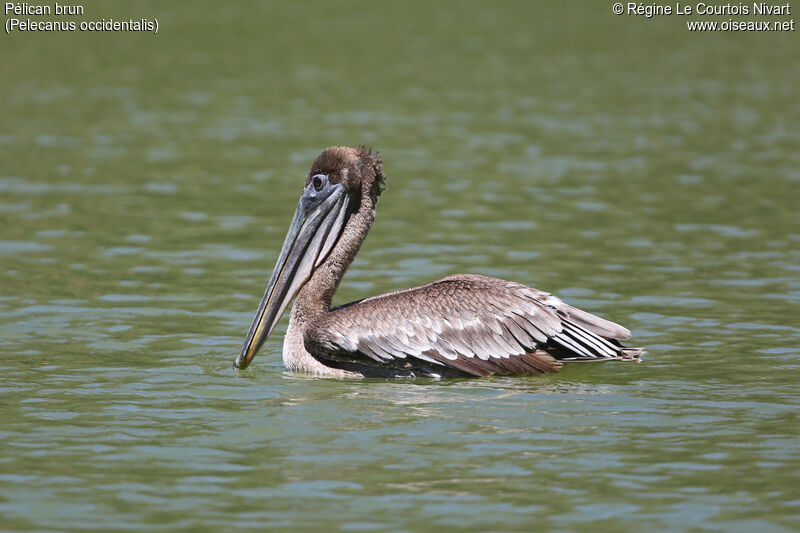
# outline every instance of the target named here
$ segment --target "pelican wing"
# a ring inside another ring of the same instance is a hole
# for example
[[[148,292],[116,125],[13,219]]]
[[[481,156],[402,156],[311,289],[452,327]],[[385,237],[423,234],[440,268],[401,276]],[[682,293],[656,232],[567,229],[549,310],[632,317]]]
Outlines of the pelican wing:
[[[425,285],[366,299],[334,309],[305,333],[306,349],[317,357],[342,363],[403,369],[450,368],[472,375],[550,373],[557,372],[563,360],[594,360],[632,358],[638,355],[637,349],[623,349],[616,340],[628,338],[630,333],[623,327],[570,306],[549,294],[518,283],[476,275],[458,275],[441,279]]]

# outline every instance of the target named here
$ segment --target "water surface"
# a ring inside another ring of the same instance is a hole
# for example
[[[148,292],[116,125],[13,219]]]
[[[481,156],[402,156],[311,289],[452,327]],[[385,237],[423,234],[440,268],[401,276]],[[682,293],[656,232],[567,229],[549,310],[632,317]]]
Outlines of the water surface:
[[[0,517],[3,529],[18,531],[295,529],[419,531],[453,528],[504,531],[541,530],[791,531],[800,527],[800,428],[797,384],[800,377],[800,238],[797,193],[800,177],[800,66],[796,34],[688,34],[679,20],[616,17],[601,3],[543,6],[462,4],[182,4],[102,2],[85,5],[95,17],[159,17],[159,34],[18,34],[3,37],[0,138]],[[330,381],[285,373],[279,360],[285,319],[248,370],[235,375],[231,369],[290,220],[305,172],[322,147],[365,144],[381,150],[388,179],[375,226],[334,299],[338,304],[460,271],[523,281],[628,326],[648,354],[642,363],[571,367],[556,376],[442,381]]]

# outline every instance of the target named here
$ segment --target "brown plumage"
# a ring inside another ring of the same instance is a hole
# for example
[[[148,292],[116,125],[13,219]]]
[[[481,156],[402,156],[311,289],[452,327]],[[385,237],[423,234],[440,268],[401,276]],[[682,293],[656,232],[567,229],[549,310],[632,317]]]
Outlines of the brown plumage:
[[[477,275],[453,275],[418,287],[396,291],[330,309],[331,299],[344,273],[355,256],[374,219],[375,207],[385,181],[380,158],[366,149],[328,148],[316,159],[304,184],[304,193],[261,306],[235,366],[245,368],[274,327],[289,302],[296,295],[284,344],[284,363],[290,369],[334,377],[363,376],[475,376],[554,373],[560,369],[563,361],[635,360],[643,353],[640,348],[624,348],[618,343],[631,335],[624,327],[568,305],[552,295],[518,283]]]

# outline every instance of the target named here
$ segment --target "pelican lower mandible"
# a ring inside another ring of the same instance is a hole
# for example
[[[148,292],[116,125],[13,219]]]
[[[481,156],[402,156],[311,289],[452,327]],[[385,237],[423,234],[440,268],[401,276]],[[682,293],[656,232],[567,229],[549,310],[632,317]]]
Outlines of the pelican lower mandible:
[[[379,155],[364,148],[332,147],[323,151],[314,161],[304,183],[300,200],[260,305],[234,366],[239,370],[247,367],[277,324],[288,306],[294,300],[283,347],[283,362],[288,369],[326,377],[448,377],[557,373],[565,361],[638,361],[644,350],[624,347],[618,342],[631,336],[625,327],[573,307],[553,295],[519,283],[478,275],[452,275],[421,286],[395,291],[330,309],[332,297],[372,225],[378,198],[384,188],[385,179]]]

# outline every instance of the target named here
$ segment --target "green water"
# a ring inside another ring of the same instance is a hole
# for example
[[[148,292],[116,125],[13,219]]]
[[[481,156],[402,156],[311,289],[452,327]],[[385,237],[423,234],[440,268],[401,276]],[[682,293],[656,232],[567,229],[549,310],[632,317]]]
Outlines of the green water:
[[[480,531],[790,531],[800,529],[800,321],[800,210],[800,48],[797,33],[688,33],[681,18],[614,17],[610,3],[345,3],[86,2],[84,19],[158,17],[159,33],[16,33],[0,37],[0,527],[12,531],[158,530],[299,530],[440,531],[458,528]],[[264,288],[311,160],[327,145],[370,145],[381,151],[388,180],[375,226],[334,299],[340,303],[463,271],[523,281],[628,326],[648,354],[642,363],[571,367],[557,376],[432,382],[330,381],[285,373],[279,360],[285,319],[249,369],[236,375],[231,368]]]

